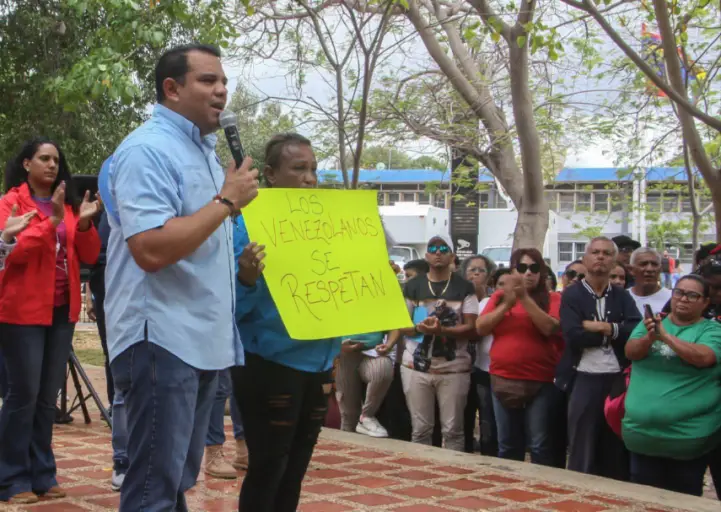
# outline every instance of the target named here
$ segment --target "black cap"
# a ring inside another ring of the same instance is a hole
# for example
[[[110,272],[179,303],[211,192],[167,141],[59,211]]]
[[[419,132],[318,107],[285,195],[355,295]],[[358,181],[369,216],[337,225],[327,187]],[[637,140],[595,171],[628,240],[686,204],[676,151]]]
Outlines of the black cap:
[[[619,249],[625,247],[630,247],[635,250],[641,247],[640,242],[636,241],[625,235],[620,235],[611,239],[616,245]]]

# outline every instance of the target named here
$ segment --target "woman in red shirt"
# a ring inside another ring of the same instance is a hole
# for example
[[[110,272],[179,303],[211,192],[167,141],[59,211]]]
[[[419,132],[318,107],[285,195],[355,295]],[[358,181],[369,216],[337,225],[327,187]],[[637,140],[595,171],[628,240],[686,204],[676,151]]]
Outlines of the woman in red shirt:
[[[545,465],[553,464],[553,447],[549,429],[555,398],[553,386],[555,368],[559,358],[559,352],[553,335],[559,328],[560,296],[549,292],[546,284],[548,269],[540,252],[534,249],[518,249],[512,255],[510,263],[513,273],[505,287],[496,291],[477,320],[477,328],[480,336],[493,335],[494,341],[490,351],[490,367],[492,394],[498,433],[499,457],[524,461],[526,443],[530,446],[532,462]]]
[[[31,211],[37,212],[26,229],[17,236],[16,246],[7,258],[5,270],[0,273],[0,346],[5,359],[8,387],[3,406],[0,410],[0,500],[21,504],[38,502],[40,495],[50,498],[64,497],[65,493],[57,484],[55,462],[51,445],[57,395],[65,377],[65,368],[71,348],[74,329],[81,308],[80,262],[91,264],[97,260],[101,242],[91,220],[101,207],[99,201],[90,201],[87,193],[81,204],[76,203],[70,173],[64,156],[56,143],[43,138],[28,141],[7,168],[5,179],[7,193],[0,201],[0,225],[4,225],[14,206],[21,215]]]

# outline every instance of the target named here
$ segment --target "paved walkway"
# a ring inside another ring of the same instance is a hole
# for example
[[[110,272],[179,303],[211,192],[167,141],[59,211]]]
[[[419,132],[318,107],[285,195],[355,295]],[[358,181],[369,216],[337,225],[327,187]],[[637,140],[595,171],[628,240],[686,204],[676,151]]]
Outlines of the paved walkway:
[[[300,512],[388,511],[411,512],[473,511],[489,510],[501,512],[535,512],[668,511],[719,512],[721,508],[718,501],[681,495],[560,470],[449,451],[391,440],[380,440],[333,430],[324,430],[304,485]],[[98,511],[118,510],[119,494],[110,490],[111,460],[110,429],[99,420],[98,410],[93,410],[91,425],[83,425],[81,414],[75,413],[75,424],[56,427],[54,442],[60,483],[68,490],[68,498],[43,502],[30,506],[0,505],[0,510],[60,512]],[[206,478],[202,474],[198,485],[189,492],[189,506],[192,511],[236,511],[240,480],[228,481]],[[94,380],[101,379],[100,369],[87,368]],[[230,458],[233,448],[230,434],[225,452]],[[232,432],[229,423],[225,431]]]

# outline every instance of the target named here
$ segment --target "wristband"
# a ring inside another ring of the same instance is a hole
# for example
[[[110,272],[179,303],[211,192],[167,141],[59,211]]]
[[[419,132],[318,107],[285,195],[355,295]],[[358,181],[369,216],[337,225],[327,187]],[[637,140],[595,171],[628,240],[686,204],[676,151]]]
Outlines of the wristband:
[[[224,204],[229,210],[231,218],[235,218],[241,213],[235,207],[232,201],[226,198],[219,195],[214,196],[214,202],[218,204]]]

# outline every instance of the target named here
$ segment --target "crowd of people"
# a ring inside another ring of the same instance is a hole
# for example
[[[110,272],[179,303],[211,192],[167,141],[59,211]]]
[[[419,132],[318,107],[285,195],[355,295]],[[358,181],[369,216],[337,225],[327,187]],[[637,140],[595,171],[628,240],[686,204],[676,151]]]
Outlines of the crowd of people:
[[[67,494],[59,484],[51,443],[55,406],[81,305],[80,264],[91,265],[86,308],[98,326],[107,361],[108,400],[112,403],[113,489],[121,492],[120,511],[187,511],[185,496],[203,467],[212,478],[237,478],[237,469],[246,469],[239,499],[239,511],[288,512],[297,510],[303,480],[329,409],[338,406],[340,429],[377,438],[387,437],[502,458],[537,463],[700,496],[707,467],[721,491],[721,246],[702,247],[696,254],[695,271],[666,285],[664,255],[625,236],[592,238],[583,258],[566,266],[559,283],[539,250],[518,247],[505,269],[481,254],[459,261],[448,235],[429,238],[424,259],[405,264],[402,288],[413,328],[306,341],[290,338],[264,279],[265,248],[252,240],[238,211],[257,196],[259,175],[248,158],[222,169],[214,150],[219,116],[227,100],[226,80],[217,48],[192,44],[165,52],[156,66],[157,103],[149,120],[128,136],[103,165],[98,178],[99,199],[76,198],[71,173],[59,143],[40,138],[26,144],[6,169],[6,193],[0,201],[0,350],[3,360],[0,419],[0,500],[26,504]],[[266,187],[309,188],[317,186],[317,162],[310,141],[299,134],[279,134],[267,143],[262,174]],[[236,451],[229,460],[223,452],[225,408],[229,398]]]

